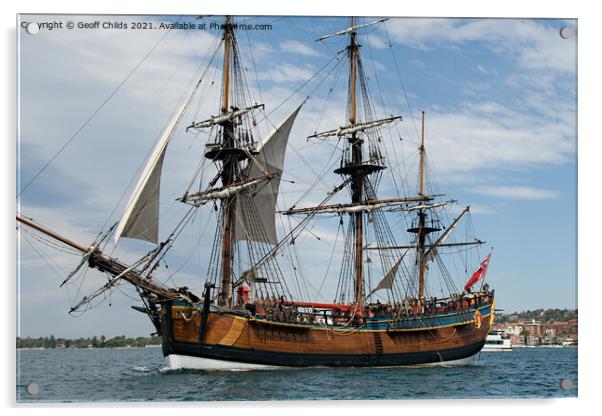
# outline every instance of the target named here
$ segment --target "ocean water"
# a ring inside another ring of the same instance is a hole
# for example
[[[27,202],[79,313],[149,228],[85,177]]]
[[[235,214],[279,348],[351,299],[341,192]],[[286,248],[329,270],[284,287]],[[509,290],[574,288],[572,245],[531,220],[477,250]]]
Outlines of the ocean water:
[[[134,349],[73,349],[17,350],[17,402],[24,402],[213,401],[270,400],[379,400],[479,398],[521,398],[576,397],[578,388],[577,375],[577,348],[525,348],[503,353],[480,353],[474,365],[458,367],[412,368],[319,368],[241,371],[163,371],[164,362],[160,348]],[[35,395],[27,394],[25,386],[31,383],[39,385],[39,392]],[[572,388],[566,391],[559,388],[562,379],[571,380]]]

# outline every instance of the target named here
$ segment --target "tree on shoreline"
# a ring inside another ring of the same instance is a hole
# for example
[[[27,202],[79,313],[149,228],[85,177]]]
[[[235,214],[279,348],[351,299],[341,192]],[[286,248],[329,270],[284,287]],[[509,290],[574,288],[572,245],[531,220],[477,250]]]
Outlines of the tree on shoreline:
[[[161,337],[156,336],[146,337],[128,338],[123,335],[112,338],[106,338],[103,334],[99,337],[71,339],[61,338],[55,338],[53,334],[49,337],[45,337],[33,338],[29,337],[23,338],[17,337],[16,342],[16,347],[21,348],[102,348],[144,347],[148,345],[160,345],[162,341]]]
[[[557,321],[560,322],[564,322],[578,318],[578,309],[561,309],[555,308],[553,309],[543,309],[529,310],[521,312],[514,312],[509,314],[501,313],[496,313],[496,323],[506,323],[518,321],[527,322],[534,320],[545,323],[549,323]]]

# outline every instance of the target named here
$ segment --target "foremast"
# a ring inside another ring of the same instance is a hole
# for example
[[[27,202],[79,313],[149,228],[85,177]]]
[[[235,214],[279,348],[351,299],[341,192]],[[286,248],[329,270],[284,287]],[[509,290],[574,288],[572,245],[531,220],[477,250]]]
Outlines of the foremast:
[[[260,298],[290,296],[275,260],[265,263],[260,271],[257,264],[278,241],[275,223],[275,209],[287,142],[294,122],[302,104],[291,112],[261,143],[254,141],[253,132],[257,124],[252,112],[264,108],[263,104],[251,103],[238,48],[233,19],[228,15],[224,21],[222,41],[223,53],[221,96],[218,115],[199,122],[194,122],[186,129],[198,131],[209,127],[214,138],[206,144],[204,157],[213,161],[218,171],[205,190],[190,194],[186,192],[180,201],[198,207],[212,201],[219,207],[215,238],[209,262],[208,284],[219,287],[216,303],[225,310],[242,307],[240,295],[233,303],[233,291],[244,282],[252,287],[251,299],[256,296],[257,283],[261,283],[259,290]],[[218,180],[221,186],[217,187]]]
[[[218,305],[227,308],[232,308],[233,283],[234,223],[238,190],[244,189],[247,178],[244,177],[240,163],[256,154],[253,141],[248,131],[246,138],[237,138],[236,125],[243,125],[242,118],[249,112],[264,106],[260,104],[239,108],[242,103],[237,102],[235,88],[241,88],[238,84],[242,82],[233,21],[231,16],[226,16],[223,26],[223,34],[222,38],[224,51],[223,55],[221,95],[219,115],[203,122],[194,123],[188,128],[197,129],[218,125],[221,130],[215,143],[207,146],[204,156],[209,159],[221,165],[218,175],[222,185],[221,192],[225,195],[214,198],[220,200],[221,208],[217,231],[221,236],[221,252],[219,276],[220,281],[218,299]],[[195,195],[183,199],[194,199]]]
[[[222,201],[223,224],[222,251],[221,290],[218,303],[221,306],[230,307],[232,302],[231,273],[232,275],[232,223],[234,212],[234,204],[235,196],[230,196]],[[235,149],[233,120],[227,120],[222,123],[222,138],[223,148],[226,152],[220,153],[222,162],[221,180],[224,187],[230,187],[236,180],[236,169],[238,166],[238,162],[235,158],[235,152],[230,152],[225,149]],[[222,85],[221,116],[227,115],[229,108],[230,80],[230,67],[234,33],[231,16],[227,16],[225,20],[223,37],[224,45],[223,80]]]

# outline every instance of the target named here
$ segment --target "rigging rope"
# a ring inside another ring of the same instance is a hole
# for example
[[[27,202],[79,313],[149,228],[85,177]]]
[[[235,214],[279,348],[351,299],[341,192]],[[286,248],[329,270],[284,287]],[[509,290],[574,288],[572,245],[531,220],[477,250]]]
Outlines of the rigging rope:
[[[17,194],[18,199],[31,185],[52,163],[73,141],[77,138],[79,134],[93,119],[131,77],[168,35],[172,30],[170,27],[166,32],[152,47],[108,96],[84,122],[41,168],[26,184]],[[181,15],[176,22],[176,25],[182,17]]]
[[[409,100],[407,94],[397,59],[393,49],[390,36],[385,23],[383,26],[387,39],[388,46],[390,51],[393,58],[402,89],[410,114],[413,124],[417,139],[420,139],[420,135],[417,127],[416,122],[412,108]]]

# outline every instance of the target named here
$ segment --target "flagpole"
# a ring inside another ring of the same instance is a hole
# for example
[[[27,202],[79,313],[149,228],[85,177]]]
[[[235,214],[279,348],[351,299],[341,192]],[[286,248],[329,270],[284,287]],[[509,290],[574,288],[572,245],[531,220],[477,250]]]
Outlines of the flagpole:
[[[482,291],[487,273],[489,266],[490,259],[493,251],[493,247],[492,246],[489,255],[486,257],[489,259],[488,262],[487,267],[481,280],[481,284],[479,290],[480,291]]]

